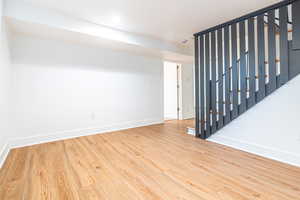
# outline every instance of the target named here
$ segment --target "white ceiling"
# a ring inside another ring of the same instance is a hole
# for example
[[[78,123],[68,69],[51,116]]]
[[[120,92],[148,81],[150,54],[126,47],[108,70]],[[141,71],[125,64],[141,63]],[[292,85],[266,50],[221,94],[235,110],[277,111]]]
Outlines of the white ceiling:
[[[20,35],[24,35],[31,36],[39,38],[47,38],[51,40],[56,40],[83,45],[87,45],[97,47],[104,47],[116,50],[123,51],[139,55],[145,55],[149,56],[162,58],[169,61],[184,63],[193,63],[193,55],[189,55],[181,53],[177,53],[173,51],[168,51],[160,49],[147,48],[142,46],[134,45],[123,42],[110,40],[93,35],[88,34],[77,31],[71,31],[64,29],[60,29],[56,27],[47,26],[46,24],[32,23],[28,22],[11,18],[6,18],[6,22],[8,25],[8,29],[10,32],[10,38],[12,41]]]
[[[178,42],[188,39],[190,44],[193,34],[202,30],[248,13],[280,1],[281,0],[23,0],[25,1],[40,6],[52,9],[73,17],[86,20],[95,23],[131,32],[150,36],[169,41]]]

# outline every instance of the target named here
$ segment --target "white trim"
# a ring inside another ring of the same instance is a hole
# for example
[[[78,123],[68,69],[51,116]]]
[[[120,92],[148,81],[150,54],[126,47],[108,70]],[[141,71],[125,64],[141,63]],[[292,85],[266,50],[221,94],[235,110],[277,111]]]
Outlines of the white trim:
[[[191,119],[195,118],[195,113],[193,112],[189,112],[191,113],[184,113],[183,118],[183,120]]]
[[[196,136],[195,128],[193,128],[187,127],[187,134],[189,134],[195,136]]]
[[[106,133],[114,131],[118,131],[133,128],[152,125],[156,124],[160,124],[164,122],[162,119],[152,119],[148,120],[142,120],[138,121],[126,122],[119,124],[112,125],[103,127],[98,127],[78,129],[62,131],[40,135],[30,136],[32,137],[16,138],[8,141],[8,142],[3,149],[2,154],[0,150],[0,168],[1,168],[8,154],[11,149],[16,148],[28,146],[61,140],[69,139],[84,136],[100,134]]]
[[[177,86],[178,84],[177,91],[177,104],[179,109],[178,114],[178,118],[179,120],[183,120],[183,89],[182,85],[183,87],[182,78],[182,65],[178,63],[177,64]]]
[[[23,138],[17,138],[9,142],[10,146],[10,148],[15,148],[34,145],[44,143],[73,138],[84,136],[99,134],[127,129],[150,125],[163,123],[163,120],[159,119],[160,120],[154,119],[156,120],[145,120],[129,122],[102,127],[95,127],[80,129],[69,130],[56,132],[54,133],[39,135]]]
[[[300,167],[300,156],[291,152],[284,151],[264,146],[247,142],[226,137],[218,135],[216,135],[206,140],[213,142],[227,146],[237,149],[255,154],[271,159],[282,162],[299,167]]]
[[[0,169],[1,169],[9,153],[10,149],[8,143],[6,143],[3,147],[0,152]]]

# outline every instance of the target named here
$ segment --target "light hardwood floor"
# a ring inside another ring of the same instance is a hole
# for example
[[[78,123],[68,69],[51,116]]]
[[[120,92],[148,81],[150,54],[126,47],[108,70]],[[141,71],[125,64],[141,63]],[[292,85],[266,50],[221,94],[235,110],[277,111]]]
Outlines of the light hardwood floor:
[[[187,200],[243,200],[247,199],[252,200],[300,200],[300,168],[298,168],[220,145],[198,139],[186,134],[186,121],[170,121],[163,125],[157,125],[98,135],[26,147],[12,150],[4,166],[0,172],[0,199],[33,200],[56,199],[60,200],[75,199],[87,200],[91,199],[128,200],[142,199]]]
[[[195,119],[193,118],[185,120],[184,121],[184,122],[188,128],[195,128]]]

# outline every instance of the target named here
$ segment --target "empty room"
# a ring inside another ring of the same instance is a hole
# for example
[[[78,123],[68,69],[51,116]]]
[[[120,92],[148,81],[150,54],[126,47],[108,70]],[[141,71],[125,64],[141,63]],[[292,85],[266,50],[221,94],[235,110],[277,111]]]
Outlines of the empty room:
[[[300,200],[300,133],[299,129],[300,95],[300,0],[151,0],[0,0],[0,200],[202,200]]]

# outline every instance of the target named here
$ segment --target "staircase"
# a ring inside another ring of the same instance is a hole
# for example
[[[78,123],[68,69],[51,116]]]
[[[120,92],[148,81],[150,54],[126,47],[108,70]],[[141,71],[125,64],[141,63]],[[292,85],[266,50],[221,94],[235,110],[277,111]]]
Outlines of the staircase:
[[[193,133],[198,137],[205,139],[209,137],[241,115],[300,73],[300,1],[296,0],[286,0],[268,7],[198,33],[194,34],[195,40],[195,94],[196,110],[195,129],[188,129],[189,133]]]

